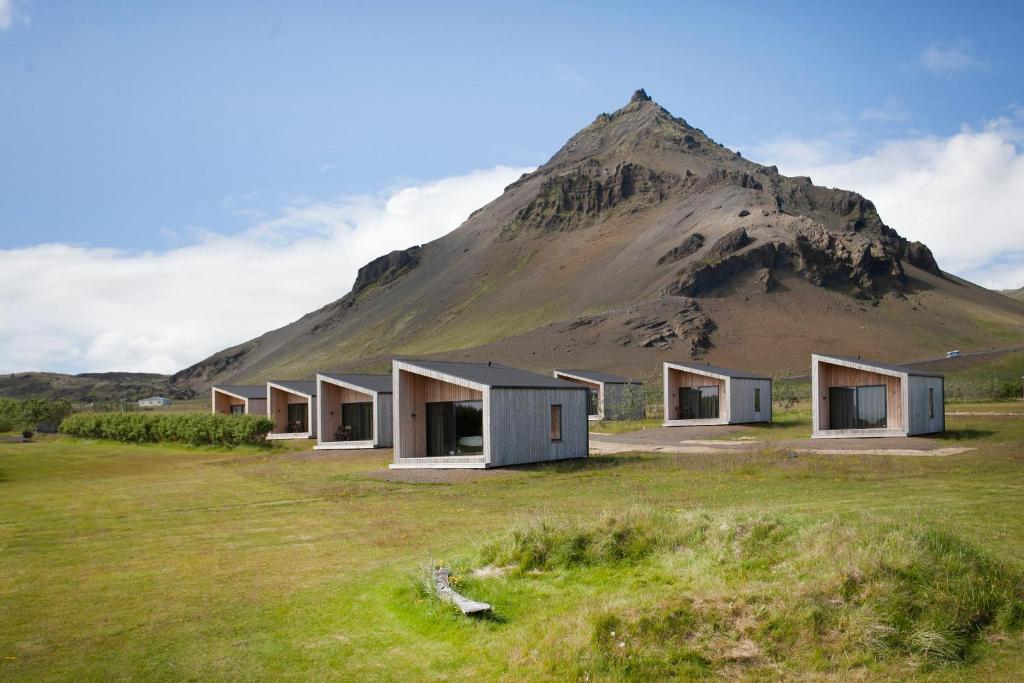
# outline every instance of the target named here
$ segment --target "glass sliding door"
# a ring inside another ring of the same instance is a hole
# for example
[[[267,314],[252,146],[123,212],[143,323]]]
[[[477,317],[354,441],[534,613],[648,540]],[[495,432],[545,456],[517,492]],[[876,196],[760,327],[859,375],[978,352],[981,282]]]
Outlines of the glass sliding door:
[[[679,390],[679,419],[717,419],[719,415],[719,389],[716,385],[696,388],[682,386]]]
[[[588,416],[597,416],[599,413],[599,400],[598,391],[593,389],[588,389]]]
[[[368,441],[373,439],[373,402],[358,402],[356,403],[345,403],[341,404],[342,427],[342,433],[348,440],[357,441]]]
[[[435,457],[483,454],[483,420],[482,401],[458,401],[456,402],[432,402],[426,404],[426,427],[427,457]]]
[[[308,431],[307,422],[307,403],[293,403],[288,405],[288,432],[293,433],[299,433]]]
[[[869,385],[854,387],[829,387],[829,429],[867,429],[886,428],[887,422],[886,387],[882,385]]]

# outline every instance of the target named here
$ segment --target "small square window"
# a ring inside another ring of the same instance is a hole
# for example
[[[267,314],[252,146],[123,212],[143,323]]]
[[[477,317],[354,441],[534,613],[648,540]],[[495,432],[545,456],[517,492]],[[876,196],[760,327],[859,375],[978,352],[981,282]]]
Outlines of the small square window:
[[[553,404],[551,406],[550,419],[550,437],[551,441],[562,441],[562,406],[559,404]]]

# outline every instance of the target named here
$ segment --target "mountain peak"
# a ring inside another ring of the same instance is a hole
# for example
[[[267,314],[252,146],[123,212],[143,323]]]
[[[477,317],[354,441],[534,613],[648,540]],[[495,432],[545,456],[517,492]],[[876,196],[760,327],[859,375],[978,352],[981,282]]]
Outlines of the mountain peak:
[[[630,103],[643,102],[649,102],[653,100],[646,92],[643,88],[636,90],[630,99]]]

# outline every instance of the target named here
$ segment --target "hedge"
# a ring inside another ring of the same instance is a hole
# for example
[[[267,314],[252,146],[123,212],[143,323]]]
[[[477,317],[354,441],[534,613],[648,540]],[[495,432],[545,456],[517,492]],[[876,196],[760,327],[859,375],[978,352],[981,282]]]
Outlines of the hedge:
[[[192,445],[222,445],[229,446],[246,444],[261,445],[266,443],[265,438],[274,425],[268,417],[245,415],[203,414],[100,413],[82,412],[69,416],[60,424],[60,432],[69,436],[106,439],[132,443],[176,442]]]
[[[22,400],[0,397],[0,432],[19,430],[35,430],[44,425],[51,425],[55,428],[62,420],[72,412],[72,404],[67,400],[29,399]]]

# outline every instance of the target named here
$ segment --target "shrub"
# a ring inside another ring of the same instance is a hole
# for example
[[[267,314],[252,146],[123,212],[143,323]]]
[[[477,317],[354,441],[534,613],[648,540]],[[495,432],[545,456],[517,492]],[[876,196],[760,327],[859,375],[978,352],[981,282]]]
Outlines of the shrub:
[[[42,425],[57,425],[72,412],[72,404],[66,400],[31,399],[21,400],[9,398],[0,398],[0,431],[27,430],[35,430]]]
[[[60,427],[61,433],[76,437],[107,439],[131,443],[175,442],[198,446],[205,445],[220,445],[224,446],[264,444],[266,435],[272,430],[273,422],[267,417],[246,415],[196,414],[108,413],[79,413],[65,418]]]

